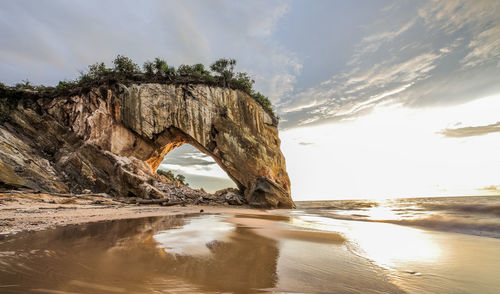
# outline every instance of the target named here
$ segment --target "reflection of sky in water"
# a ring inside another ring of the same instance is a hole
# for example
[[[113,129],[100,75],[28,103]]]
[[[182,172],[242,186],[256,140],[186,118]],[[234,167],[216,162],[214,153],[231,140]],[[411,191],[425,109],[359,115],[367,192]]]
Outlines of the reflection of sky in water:
[[[353,221],[347,221],[309,215],[298,216],[293,219],[293,224],[299,226],[322,230],[341,232],[348,238],[356,253],[366,257],[373,261],[378,265],[386,268],[400,265],[408,262],[427,263],[436,262],[442,253],[438,245],[429,237],[426,231],[415,228],[383,223],[376,223]]]
[[[362,205],[358,208],[356,204],[365,204],[364,200],[360,200],[356,203],[351,203],[351,206],[347,207],[340,207],[340,209],[326,209],[324,211],[330,214],[358,218],[373,220],[400,220],[421,217],[422,214],[430,215],[433,213],[425,212],[420,206],[409,204],[411,203],[400,202],[390,199],[384,199],[382,200],[370,200],[368,205]]]
[[[234,225],[227,222],[224,222],[222,217],[215,215],[206,215],[201,218],[193,218],[186,224],[182,227],[158,232],[152,237],[159,243],[158,248],[163,248],[165,252],[173,254],[188,255],[203,255],[211,253],[206,245],[206,244],[216,240],[224,240],[227,235],[234,229]]]
[[[420,229],[412,228],[390,224],[357,223],[349,235],[359,247],[361,252],[380,266],[385,267],[391,267],[409,262],[428,263],[436,262],[440,256],[440,249],[436,243],[430,238],[426,232]]]

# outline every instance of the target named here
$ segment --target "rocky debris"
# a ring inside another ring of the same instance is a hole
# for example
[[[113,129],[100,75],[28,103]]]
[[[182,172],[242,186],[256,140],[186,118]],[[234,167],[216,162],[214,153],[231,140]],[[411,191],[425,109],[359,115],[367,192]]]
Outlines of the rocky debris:
[[[290,183],[285,166],[285,161],[280,149],[277,126],[257,102],[245,93],[235,90],[199,85],[134,84],[129,85],[116,84],[102,86],[80,94],[69,97],[42,98],[28,101],[21,99],[13,106],[0,105],[0,189],[31,189],[54,193],[88,194],[92,191],[106,193],[118,198],[167,199],[183,203],[216,204],[229,203],[235,205],[247,203],[256,207],[283,208],[295,207],[290,195]],[[227,195],[215,195],[167,182],[154,172],[168,152],[185,143],[189,143],[213,158],[237,184],[240,190]],[[221,107],[226,110],[224,116],[219,115]],[[191,95],[184,95],[188,90]]]
[[[244,197],[243,199],[242,195],[232,193],[229,193],[225,194],[225,199],[228,204],[233,205],[243,205],[244,201],[243,203]]]
[[[60,196],[34,191],[10,191],[6,193],[0,192],[0,235],[27,230],[39,230],[51,227],[93,221],[99,221],[115,219],[126,219],[138,217],[161,216],[179,214],[189,214],[205,212],[212,213],[218,213],[227,209],[222,205],[201,207],[192,205],[185,205],[169,202],[163,205],[159,203],[129,204],[124,203],[128,198],[118,198],[102,194],[60,194]],[[169,207],[169,205],[180,205],[186,207]],[[67,199],[71,199],[70,203],[64,203]],[[246,211],[240,208],[239,206],[237,211]],[[152,201],[159,201],[155,199],[148,199]],[[146,199],[137,198],[143,201]]]
[[[223,198],[227,204],[232,205],[242,205],[247,204],[247,201],[238,189],[230,188],[220,190],[216,191],[214,195],[219,198]]]
[[[213,206],[232,205],[244,205],[245,201],[242,195],[229,192],[217,195],[198,190],[191,189],[185,186],[177,187],[175,183],[163,183],[162,189],[166,189],[162,192],[162,198],[151,199],[147,199],[136,197],[113,197],[105,193],[70,194],[56,193],[49,194],[31,190],[22,190],[0,191],[0,209],[2,208],[2,204],[6,202],[14,202],[23,203],[22,199],[26,199],[37,202],[62,205],[72,204],[79,205],[98,205],[102,206],[117,205],[128,205],[132,204],[139,205],[153,205],[170,206],[179,205],[183,206],[190,205],[209,205]],[[58,208],[64,208],[63,205]]]
[[[233,188],[224,188],[226,189],[222,189],[215,192],[214,195],[218,197],[223,196],[228,193],[241,194],[240,190]]]

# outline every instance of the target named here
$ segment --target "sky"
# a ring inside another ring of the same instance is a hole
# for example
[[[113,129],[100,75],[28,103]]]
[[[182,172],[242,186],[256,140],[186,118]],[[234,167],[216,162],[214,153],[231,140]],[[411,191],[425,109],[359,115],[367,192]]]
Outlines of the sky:
[[[56,84],[60,80],[74,79],[92,63],[103,61],[109,64],[117,54],[125,54],[140,64],[157,56],[165,58],[170,65],[202,63],[207,65],[222,56],[238,60],[237,70],[250,73],[256,80],[255,88],[270,97],[280,118],[280,135],[292,186],[292,197],[296,200],[475,195],[500,195],[500,49],[500,2],[491,0],[460,1],[406,0],[346,1],[313,0],[279,1],[91,1],[5,0],[0,2],[0,81],[10,85],[26,79],[35,84]],[[228,179],[211,159],[198,153],[191,146],[166,156],[163,166],[187,175],[192,186],[208,186],[212,189],[228,184]]]

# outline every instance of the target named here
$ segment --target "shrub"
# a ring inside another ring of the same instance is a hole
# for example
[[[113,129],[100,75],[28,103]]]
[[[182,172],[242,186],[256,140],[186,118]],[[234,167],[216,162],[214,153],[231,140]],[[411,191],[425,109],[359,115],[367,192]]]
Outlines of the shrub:
[[[15,84],[15,88],[17,89],[30,90],[34,90],[35,88],[36,87],[32,85],[30,81],[26,79],[27,80],[23,80],[22,83],[19,83]]]
[[[55,88],[56,95],[61,95],[66,93],[76,86],[76,83],[74,82],[63,81],[59,81],[58,85]]]
[[[78,80],[78,84],[79,86],[88,87],[92,85],[92,84],[96,79],[88,73],[87,74],[83,73],[82,72]]]
[[[114,71],[123,75],[128,75],[140,72],[138,65],[134,63],[131,59],[127,57],[122,55],[118,55],[114,60],[113,63],[114,67]]]
[[[96,79],[106,75],[107,74],[111,72],[111,69],[106,68],[105,64],[102,62],[100,63],[96,63],[92,65],[89,66],[89,70],[88,75],[92,78]]]
[[[116,81],[124,83],[135,82],[146,82],[157,81],[179,83],[202,83],[208,85],[215,85],[240,90],[248,94],[254,99],[267,111],[274,116],[270,100],[265,96],[260,93],[253,90],[253,86],[255,82],[247,73],[241,72],[235,73],[236,60],[232,59],[221,58],[210,65],[210,70],[206,69],[203,64],[187,65],[180,65],[177,70],[173,67],[168,65],[166,61],[160,58],[156,58],[152,61],[146,61],[143,65],[143,71],[128,57],[121,55],[117,55],[113,62],[113,68],[107,68],[103,62],[99,62],[89,66],[87,72],[82,72],[79,78],[74,81],[62,81],[55,87],[34,86],[27,80],[17,84],[13,87],[8,87],[0,83],[0,88],[8,90],[12,89],[21,90],[36,90],[40,94],[45,96],[58,95],[62,95],[74,90],[85,91],[106,81]],[[222,114],[227,113],[222,110]]]
[[[195,79],[198,80],[212,80],[213,78],[210,72],[206,70],[203,64],[197,64],[193,65],[180,65],[177,71],[180,76],[190,77]]]
[[[228,107],[226,104],[222,106],[220,110],[220,113],[221,117],[227,118],[228,111]]]
[[[175,176],[172,171],[169,170],[167,171],[159,169],[155,172],[160,175],[165,177],[171,181],[175,181]]]
[[[270,101],[268,97],[265,96],[259,92],[255,92],[251,95],[264,109],[268,110],[274,117],[274,113],[271,106],[272,106]]]
[[[155,73],[154,65],[153,62],[149,61],[146,61],[143,65],[143,69],[145,74],[149,76],[153,76]]]
[[[165,60],[161,59],[157,57],[152,61],[146,61],[143,66],[144,72],[147,76],[167,77],[171,78],[175,76],[176,75],[176,71],[174,67],[170,67]]]
[[[247,93],[247,94],[251,94],[252,92],[253,85],[255,82],[254,80],[250,78],[250,76],[246,73],[239,72],[238,74],[237,72],[236,78],[231,81],[231,85],[235,88],[243,91]]]
[[[155,172],[160,175],[166,177],[168,180],[173,181],[178,181],[180,184],[189,186],[187,185],[189,184],[185,183],[185,176],[178,174],[176,177],[173,172],[169,170],[167,171],[159,169]]]
[[[210,67],[211,70],[219,74],[219,76],[215,77],[220,79],[223,87],[229,86],[230,88],[230,82],[234,75],[234,68],[236,64],[236,60],[232,59],[227,59],[223,58],[214,62]]]
[[[161,58],[155,58],[154,62],[153,63],[156,74],[156,75],[161,76],[165,76],[169,68],[165,60],[159,59]]]
[[[189,184],[185,183],[185,176],[184,176],[180,174],[179,173],[176,177],[176,179],[180,184],[184,185],[188,185]]]

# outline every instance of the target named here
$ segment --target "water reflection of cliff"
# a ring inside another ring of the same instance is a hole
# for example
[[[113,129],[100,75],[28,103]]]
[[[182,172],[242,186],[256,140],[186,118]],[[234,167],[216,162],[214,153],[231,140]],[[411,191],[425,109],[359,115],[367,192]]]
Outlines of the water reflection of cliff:
[[[116,221],[64,227],[47,231],[24,233],[13,236],[0,237],[0,284],[8,286],[2,288],[3,293],[24,293],[31,290],[42,293],[55,293],[54,290],[66,292],[89,293],[101,292],[106,293],[134,292],[147,293],[169,289],[178,292],[217,291],[246,292],[275,287],[277,279],[276,269],[279,252],[276,241],[257,235],[247,228],[235,226],[222,241],[214,241],[200,246],[208,246],[209,254],[203,255],[172,255],[158,248],[158,244],[153,237],[158,231],[180,228],[186,223],[182,217],[163,217]]]

